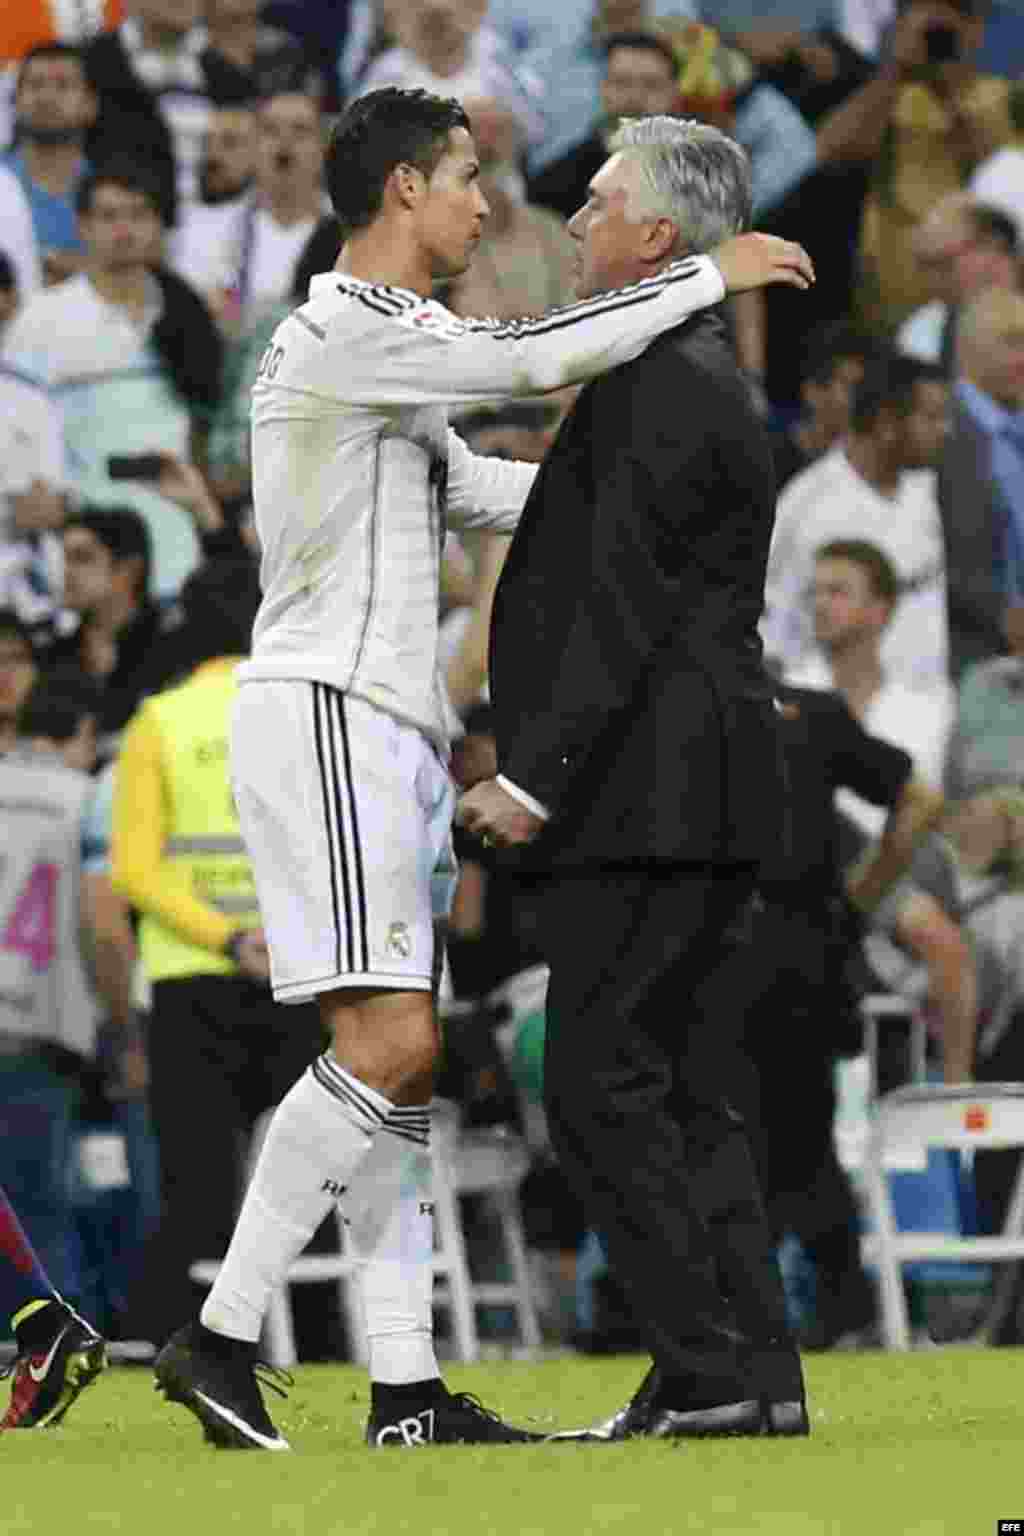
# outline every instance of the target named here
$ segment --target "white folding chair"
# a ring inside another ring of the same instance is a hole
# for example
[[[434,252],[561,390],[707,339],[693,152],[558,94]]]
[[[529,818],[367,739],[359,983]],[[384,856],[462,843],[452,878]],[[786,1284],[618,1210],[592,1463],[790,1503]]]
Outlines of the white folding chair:
[[[433,1135],[435,1224],[437,1246],[435,1256],[435,1304],[450,1306],[454,1341],[459,1360],[478,1359],[479,1341],[475,1312],[481,1306],[507,1306],[516,1317],[522,1350],[529,1354],[539,1350],[542,1340],[519,1207],[519,1187],[530,1165],[529,1151],[521,1138],[500,1128],[460,1131],[455,1105],[435,1110]],[[502,1282],[473,1280],[467,1260],[458,1203],[461,1196],[489,1194],[499,1219],[510,1279]]]
[[[487,1305],[509,1305],[516,1314],[523,1349],[532,1352],[540,1346],[541,1336],[529,1273],[518,1205],[518,1189],[530,1163],[526,1149],[520,1138],[497,1131],[461,1133],[455,1106],[439,1100],[435,1105],[432,1145],[432,1197],[435,1209],[435,1305],[450,1310],[454,1358],[461,1362],[475,1361],[481,1353],[475,1308]],[[295,1364],[296,1354],[289,1287],[296,1284],[336,1280],[354,1359],[366,1363],[365,1326],[357,1281],[362,1260],[350,1251],[339,1210],[339,1253],[301,1255],[290,1267],[286,1283],[273,1292],[265,1321],[264,1342],[268,1360],[279,1367]],[[490,1192],[498,1212],[512,1279],[507,1283],[477,1283],[472,1278],[467,1258],[458,1200],[463,1194]],[[211,1285],[222,1261],[207,1259],[192,1263],[189,1274],[196,1282]],[[250,1155],[250,1168],[254,1166],[270,1114],[257,1123]]]
[[[914,998],[898,993],[871,993],[861,999],[860,1010],[864,1025],[864,1048],[870,1067],[870,1096],[872,1100],[878,1098],[879,1056],[880,1035],[887,1021],[898,1019],[910,1020],[910,1080],[914,1083],[924,1083],[927,1072],[927,1029],[925,1015]]]
[[[907,1350],[910,1346],[910,1329],[901,1271],[903,1263],[925,1260],[962,1260],[989,1263],[1024,1259],[1024,1158],[1019,1169],[1002,1234],[985,1237],[961,1237],[946,1233],[897,1231],[887,1172],[893,1167],[924,1166],[929,1148],[984,1149],[1024,1147],[1024,1083],[986,1083],[944,1086],[919,1083],[881,1096],[873,1104],[862,1172],[871,1230],[862,1241],[865,1259],[877,1265],[880,1279],[883,1333],[887,1349]]]

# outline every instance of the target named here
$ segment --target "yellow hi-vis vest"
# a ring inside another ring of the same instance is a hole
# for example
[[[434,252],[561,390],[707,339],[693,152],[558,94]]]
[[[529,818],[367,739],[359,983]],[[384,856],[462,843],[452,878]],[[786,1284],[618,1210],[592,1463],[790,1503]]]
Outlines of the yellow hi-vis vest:
[[[229,720],[236,690],[233,665],[214,665],[197,669],[183,684],[146,700],[145,708],[161,737],[166,836],[161,874],[166,881],[180,881],[197,900],[232,918],[236,928],[258,927],[260,919],[251,864],[242,839],[229,778],[228,753]],[[146,974],[153,981],[199,974],[233,974],[237,968],[227,956],[194,944],[155,917],[143,915],[139,931],[140,952]]]

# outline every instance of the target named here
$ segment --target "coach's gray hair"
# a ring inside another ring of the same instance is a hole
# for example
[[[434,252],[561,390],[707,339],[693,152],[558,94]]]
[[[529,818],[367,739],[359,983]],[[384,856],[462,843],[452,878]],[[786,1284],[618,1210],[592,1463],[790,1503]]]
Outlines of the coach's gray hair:
[[[666,116],[623,120],[610,142],[611,153],[621,152],[639,165],[640,187],[628,197],[626,213],[631,221],[668,217],[680,230],[680,249],[674,254],[705,253],[726,239],[749,228],[752,216],[751,164],[744,148],[710,124]]]

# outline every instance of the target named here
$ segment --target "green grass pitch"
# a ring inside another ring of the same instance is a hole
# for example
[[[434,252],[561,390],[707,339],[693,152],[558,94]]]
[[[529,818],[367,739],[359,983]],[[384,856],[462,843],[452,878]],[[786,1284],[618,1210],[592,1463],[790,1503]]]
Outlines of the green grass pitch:
[[[0,1533],[4,1536],[80,1536],[103,1531],[135,1536],[518,1536],[665,1536],[691,1532],[759,1536],[994,1536],[998,1519],[1024,1519],[1024,1353],[954,1348],[905,1356],[874,1354],[815,1357],[806,1362],[814,1427],[811,1440],[478,1448],[368,1451],[361,1442],[366,1392],[361,1372],[344,1367],[300,1367],[287,1404],[270,1397],[275,1418],[294,1446],[292,1454],[232,1453],[207,1448],[192,1417],[155,1395],[149,1369],[111,1369],[82,1397],[61,1428],[0,1435]],[[513,1362],[449,1369],[451,1387],[476,1392],[510,1419],[552,1429],[590,1421],[620,1404],[640,1378],[645,1362],[624,1358],[595,1360],[569,1357],[532,1364]]]

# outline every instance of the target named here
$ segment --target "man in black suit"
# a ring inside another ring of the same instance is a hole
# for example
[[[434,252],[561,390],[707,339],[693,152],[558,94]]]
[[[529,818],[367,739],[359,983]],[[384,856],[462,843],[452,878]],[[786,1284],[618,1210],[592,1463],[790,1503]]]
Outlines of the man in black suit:
[[[783,779],[773,697],[757,633],[775,498],[772,451],[717,319],[696,317],[584,389],[538,474],[509,554],[494,603],[490,661],[499,775],[467,792],[459,817],[490,846],[518,846],[521,867],[536,874],[549,966],[546,1103],[555,1151],[607,1243],[610,1262],[650,1329],[655,1366],[631,1405],[590,1436],[808,1433],[799,1360],[787,1330],[782,1287],[741,1119],[731,1103],[734,1033],[720,997],[731,950],[729,934],[749,904],[759,863],[784,835]],[[750,222],[750,176],[745,152],[713,127],[657,116],[623,125],[569,230],[577,242],[581,298],[651,276],[682,253],[704,251]]]

